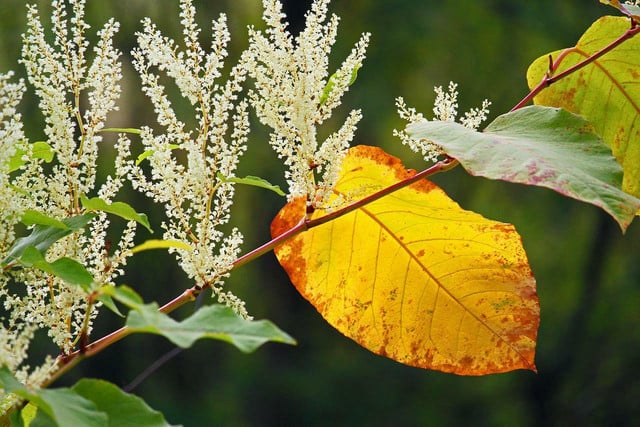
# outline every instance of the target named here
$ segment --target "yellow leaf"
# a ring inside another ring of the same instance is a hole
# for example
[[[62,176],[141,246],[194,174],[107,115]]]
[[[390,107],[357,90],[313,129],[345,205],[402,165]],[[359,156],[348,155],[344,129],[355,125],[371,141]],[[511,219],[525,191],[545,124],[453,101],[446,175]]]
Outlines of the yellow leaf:
[[[276,248],[276,256],[301,294],[310,301],[331,325],[369,350],[408,365],[465,375],[479,375],[521,369],[535,370],[534,357],[539,317],[539,307],[533,278],[519,236],[512,225],[491,221],[475,213],[463,210],[432,182],[422,180],[345,215],[299,234]],[[375,147],[359,146],[351,149],[345,160],[336,191],[346,196],[357,194],[360,198],[414,175],[414,171],[405,170],[400,160]],[[305,200],[297,199],[286,205],[272,223],[272,236],[277,236],[296,225],[305,213]],[[326,215],[327,211],[317,210],[310,217],[314,219]]]

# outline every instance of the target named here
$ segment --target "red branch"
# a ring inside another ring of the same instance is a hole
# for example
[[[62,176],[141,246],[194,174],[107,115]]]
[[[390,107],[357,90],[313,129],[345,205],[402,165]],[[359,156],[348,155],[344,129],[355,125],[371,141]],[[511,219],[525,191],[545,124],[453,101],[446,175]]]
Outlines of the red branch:
[[[509,111],[514,111],[521,108],[527,104],[544,89],[591,63],[615,48],[627,40],[631,38],[640,32],[640,27],[632,19],[630,28],[625,33],[605,47],[571,67],[557,74],[554,74],[568,54],[575,51],[576,47],[569,48],[562,51],[555,60],[549,55],[550,66],[548,71],[538,85],[532,89],[530,93]]]

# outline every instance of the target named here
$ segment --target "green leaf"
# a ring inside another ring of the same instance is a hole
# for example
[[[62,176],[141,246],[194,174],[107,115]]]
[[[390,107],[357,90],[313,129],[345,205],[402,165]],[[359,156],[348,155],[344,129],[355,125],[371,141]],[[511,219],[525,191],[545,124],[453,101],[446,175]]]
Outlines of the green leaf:
[[[638,82],[640,66],[640,37],[636,35],[597,60],[549,86],[533,99],[536,104],[564,108],[584,117],[592,123],[596,131],[611,148],[613,154],[624,170],[622,190],[640,198],[640,86]],[[583,35],[574,48],[550,53],[557,65],[552,74],[559,73],[573,66],[617,39],[630,28],[629,19],[622,17],[603,17],[596,21]],[[532,63],[527,72],[527,79],[530,87],[537,85],[549,70],[549,55],[544,55]]]
[[[154,154],[155,150],[149,149],[140,154],[137,158],[135,164],[138,165],[147,158]],[[174,144],[169,144],[169,148],[173,150],[176,149],[180,148],[180,145]]]
[[[495,179],[549,188],[562,194],[600,207],[616,219],[624,232],[640,207],[640,200],[621,190],[622,170],[611,154],[609,149],[595,133],[589,123],[581,117],[560,109],[536,106],[531,106],[500,116],[481,133],[455,123],[435,121],[412,124],[407,127],[408,134],[416,138],[426,138],[441,146],[448,155],[458,160],[470,174]]]
[[[134,290],[127,286],[122,285],[117,287],[111,286],[104,286],[100,288],[101,294],[110,296],[111,297],[130,308],[137,309],[145,304],[142,299]]]
[[[111,296],[103,294],[100,294],[97,299],[99,301],[103,303],[105,307],[120,317],[125,317],[123,313],[119,310]]]
[[[619,0],[600,0],[600,3],[610,5],[618,9],[623,14],[632,18],[637,22],[640,17],[640,6],[626,3],[621,4]]]
[[[152,150],[150,149],[145,151],[139,155],[138,156],[135,163],[137,167],[142,161],[154,154],[154,150]]]
[[[38,141],[33,143],[31,149],[33,159],[41,159],[48,163],[52,161],[55,154],[51,146],[47,143],[43,141]],[[19,148],[10,159],[9,162],[9,173],[13,172],[23,166],[27,162],[22,158],[27,152]]]
[[[125,317],[115,304],[113,296],[117,294],[118,296],[117,300],[123,299],[131,303],[125,305],[129,306],[132,304],[142,304],[143,302],[137,293],[131,289],[125,286],[116,287],[109,285],[104,285],[98,289],[98,300],[102,302],[110,311],[121,317]]]
[[[326,102],[334,88],[336,82],[339,77],[337,72],[332,74],[329,79],[326,85],[320,98],[320,105],[322,105]],[[358,75],[359,67],[355,67],[352,72],[350,80],[347,86],[351,86],[356,80]]]
[[[17,170],[27,162],[23,159],[23,156],[27,153],[23,150],[18,148],[10,159],[9,158],[8,165],[8,174]]]
[[[273,191],[281,196],[287,195],[281,190],[279,186],[271,184],[266,180],[262,178],[254,176],[247,176],[243,178],[235,177],[225,177],[219,173],[217,175],[218,179],[224,182],[229,182],[241,184],[245,185],[249,185],[264,188]]]
[[[39,225],[49,226],[66,230],[70,228],[65,224],[65,223],[57,219],[48,216],[40,212],[33,210],[26,210],[22,216],[21,221],[24,225],[29,226],[38,224]]]
[[[37,406],[31,403],[29,403],[20,411],[21,413],[21,417],[23,424],[24,425],[28,427],[32,421],[35,417],[37,412]]]
[[[174,240],[150,239],[130,249],[130,252],[133,254],[144,251],[150,250],[161,249],[176,248],[188,250],[192,250],[191,246],[181,241]]]
[[[89,221],[95,217],[95,214],[89,213],[82,215],[66,218],[61,221],[67,228],[60,228],[56,226],[37,224],[29,235],[21,238],[16,239],[7,256],[1,263],[7,265],[8,263],[21,257],[25,249],[32,245],[42,253],[46,253],[47,249],[58,240],[84,227]]]
[[[150,333],[163,336],[182,348],[188,348],[199,339],[213,339],[228,342],[244,352],[252,352],[268,341],[295,344],[295,340],[272,323],[266,320],[255,321],[242,318],[230,308],[222,305],[214,305],[202,307],[191,316],[182,321],[177,321],[160,311],[156,303],[144,304],[140,296],[130,288],[125,286],[101,288],[101,292],[109,295],[118,301],[132,309],[127,318],[126,325],[132,333]]]
[[[33,158],[41,159],[48,163],[52,161],[55,153],[52,148],[47,142],[42,141],[34,142],[32,148]]]
[[[62,427],[55,421],[43,411],[37,411],[34,418],[31,423],[26,427]]]
[[[18,381],[14,377],[7,367],[0,368],[0,382],[5,391],[15,394],[29,401],[35,405],[51,419],[57,426],[108,427],[107,415],[98,411],[94,403],[86,399],[68,388],[48,389],[30,390]],[[32,427],[37,427],[39,415],[31,424]]]
[[[107,415],[99,411],[93,403],[67,388],[59,388],[55,389],[43,389],[38,391],[39,399],[47,405],[47,409],[35,402],[31,398],[31,402],[36,404],[57,426],[107,427],[109,425]],[[31,422],[31,427],[38,427],[42,425],[39,419],[39,410],[36,418]]]
[[[169,425],[161,413],[151,408],[140,398],[134,395],[126,393],[116,386],[106,381],[93,379],[82,379],[72,387],[72,390],[88,400],[92,401],[98,409],[108,415],[108,423],[109,427],[165,427]]]
[[[141,224],[151,232],[153,232],[151,228],[146,214],[138,213],[129,205],[123,202],[117,202],[109,203],[97,197],[88,200],[86,197],[82,197],[81,200],[83,206],[86,210],[93,211],[101,211],[119,216],[127,220],[132,220]]]
[[[30,267],[36,264],[41,263],[46,263],[45,259],[42,254],[38,250],[38,249],[33,246],[29,246],[24,250],[20,260],[25,266]]]
[[[220,340],[230,343],[243,352],[252,352],[266,342],[271,341],[292,344],[296,343],[293,339],[270,322],[266,320],[254,321],[244,319],[235,313],[231,308],[220,305],[214,305],[202,307],[191,316],[181,322],[176,321],[159,311],[157,304],[148,304],[136,310],[130,312],[126,324],[133,332],[143,332],[161,335],[182,348],[188,348],[198,339],[206,338]]]
[[[93,281],[92,275],[88,272],[84,266],[77,261],[66,257],[60,258],[50,263],[46,261],[43,255],[33,246],[28,246],[23,252],[20,261],[24,266],[36,268],[58,277],[66,282],[74,285],[78,285],[87,292],[90,292],[90,288]]]

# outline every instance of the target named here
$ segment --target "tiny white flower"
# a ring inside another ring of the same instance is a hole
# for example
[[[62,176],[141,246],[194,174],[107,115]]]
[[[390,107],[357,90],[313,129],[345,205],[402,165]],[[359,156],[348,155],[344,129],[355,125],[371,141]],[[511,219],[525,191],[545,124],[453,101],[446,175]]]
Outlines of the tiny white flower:
[[[446,92],[443,89],[441,85],[434,88],[436,95],[433,108],[434,120],[455,122],[458,115],[458,97],[457,84],[451,81]],[[435,162],[444,154],[441,148],[435,143],[424,138],[417,139],[412,137],[403,130],[399,131],[394,129],[393,134],[401,139],[402,143],[406,145],[415,152],[421,154],[427,162]],[[484,100],[480,108],[474,108],[464,114],[460,121],[463,126],[472,129],[478,129],[481,124],[485,121],[489,112],[488,108],[491,104],[489,100]],[[403,98],[399,97],[396,101],[396,105],[400,118],[406,121],[410,124],[423,122],[428,120],[420,113],[416,112],[416,109],[407,107]]]
[[[14,227],[26,209],[33,209],[57,219],[63,220],[83,213],[79,198],[97,193],[107,201],[111,201],[123,184],[127,171],[122,158],[128,155],[128,140],[122,136],[119,140],[115,174],[99,188],[96,182],[98,146],[109,113],[116,110],[120,91],[121,68],[113,40],[119,24],[110,19],[97,34],[97,41],[92,50],[87,35],[90,26],[84,20],[85,0],[53,0],[51,21],[52,37],[47,34],[36,6],[27,6],[27,31],[23,36],[22,63],[25,67],[28,83],[34,88],[44,120],[45,143],[51,148],[54,158],[46,168],[23,133],[20,114],[15,111],[24,89],[23,82],[9,83],[10,75],[0,75],[0,226],[0,260],[4,260],[15,241]],[[35,387],[47,380],[57,362],[51,357],[39,361],[29,354],[31,342],[38,331],[44,330],[62,354],[76,350],[79,334],[91,332],[92,322],[97,313],[95,305],[89,306],[87,293],[81,288],[35,268],[4,269],[0,277],[0,300],[7,311],[0,325],[0,365],[7,365],[19,380]],[[50,262],[65,257],[72,258],[87,267],[99,285],[112,284],[119,271],[118,265],[126,262],[124,255],[113,259],[111,270],[105,268],[108,221],[105,214],[96,216],[87,226],[88,236],[82,229],[57,241],[46,251],[45,258]],[[131,226],[127,227],[118,246],[117,256],[133,244]],[[9,171],[7,162],[18,153],[25,153],[20,157],[25,163],[16,171]],[[12,405],[11,396],[0,396],[2,409]]]
[[[270,144],[288,168],[285,174],[289,187],[288,200],[302,196],[312,205],[321,206],[327,203],[334,187],[340,167],[361,116],[360,110],[352,111],[340,129],[322,141],[318,141],[318,126],[328,119],[341,100],[363,62],[370,35],[364,33],[334,75],[329,75],[329,55],[336,38],[339,18],[335,15],[327,17],[329,0],[315,0],[306,16],[306,26],[295,39],[287,30],[281,3],[276,0],[263,0],[264,13],[263,18],[267,26],[264,32],[250,28],[250,43],[246,64],[247,72],[255,81],[255,88],[250,93],[250,99],[260,121],[272,129]]]
[[[147,160],[151,167],[150,176],[145,175],[143,167],[131,166],[129,175],[134,188],[164,205],[167,220],[162,224],[164,239],[181,241],[189,245],[190,249],[173,249],[180,266],[197,287],[209,287],[220,302],[230,305],[241,315],[249,318],[243,303],[222,288],[222,284],[232,268],[242,242],[242,235],[235,229],[228,235],[220,231],[220,227],[229,221],[235,186],[219,177],[228,178],[234,176],[240,157],[245,152],[249,125],[246,101],[238,99],[246,73],[243,63],[232,68],[226,82],[218,83],[227,55],[227,47],[230,37],[224,13],[212,25],[211,51],[206,52],[199,43],[200,29],[195,21],[195,9],[190,0],[180,0],[180,9],[183,40],[179,43],[162,35],[161,31],[148,19],[143,20],[144,31],[138,33],[138,47],[133,51],[134,65],[141,77],[143,90],[153,104],[161,130],[155,132],[149,127],[143,127],[141,138],[144,148],[152,153]],[[164,86],[159,83],[159,71],[167,74],[174,82],[180,92],[195,108],[196,127],[191,130],[177,116]]]

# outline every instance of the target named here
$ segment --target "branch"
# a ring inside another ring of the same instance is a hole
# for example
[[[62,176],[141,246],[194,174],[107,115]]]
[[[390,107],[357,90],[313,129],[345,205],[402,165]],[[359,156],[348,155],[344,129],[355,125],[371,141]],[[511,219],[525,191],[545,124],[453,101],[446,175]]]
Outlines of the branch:
[[[132,333],[130,329],[125,326],[101,338],[70,354],[58,356],[58,361],[60,368],[55,372],[51,376],[41,387],[46,388],[56,380],[75,366],[84,359],[95,355],[111,345],[119,341]],[[175,310],[183,305],[196,299],[197,295],[201,293],[204,289],[195,286],[184,291],[180,295],[158,309],[163,313],[167,314]]]
[[[457,166],[460,162],[449,157],[444,160],[438,162],[429,168],[422,171],[409,178],[405,179],[368,196],[345,207],[328,214],[322,217],[307,221],[307,227],[310,228],[323,224],[346,214],[394,192],[437,173],[447,171]]]
[[[278,245],[302,232],[340,217],[429,176],[452,169],[459,164],[457,160],[451,158],[447,158],[420,172],[407,179],[398,182],[349,205],[317,219],[309,219],[305,216],[292,228],[259,247],[240,257],[232,264],[234,269],[246,264],[273,250]],[[119,341],[133,332],[125,326],[87,345],[83,348],[67,355],[58,356],[59,368],[41,387],[47,387],[60,377],[71,369],[84,359],[93,356],[113,344]],[[194,286],[184,291],[178,296],[161,307],[159,311],[168,314],[187,303],[194,301],[199,294],[207,288]]]
[[[295,226],[256,249],[237,259],[234,263],[234,268],[241,266],[257,258],[274,249],[278,245],[300,233],[307,230],[333,220],[394,192],[429,176],[452,169],[460,163],[452,158],[447,158],[420,172],[409,178],[405,179],[344,207],[319,218],[311,219],[304,217]]]
[[[549,56],[550,63],[549,70],[537,86],[532,89],[533,90],[509,111],[514,111],[523,107],[527,104],[544,89],[591,63],[615,48],[627,40],[640,33],[640,26],[632,20],[631,27],[625,33],[605,47],[571,67],[557,74],[554,74],[568,54],[576,50],[576,46],[566,49],[558,55],[555,61]]]

